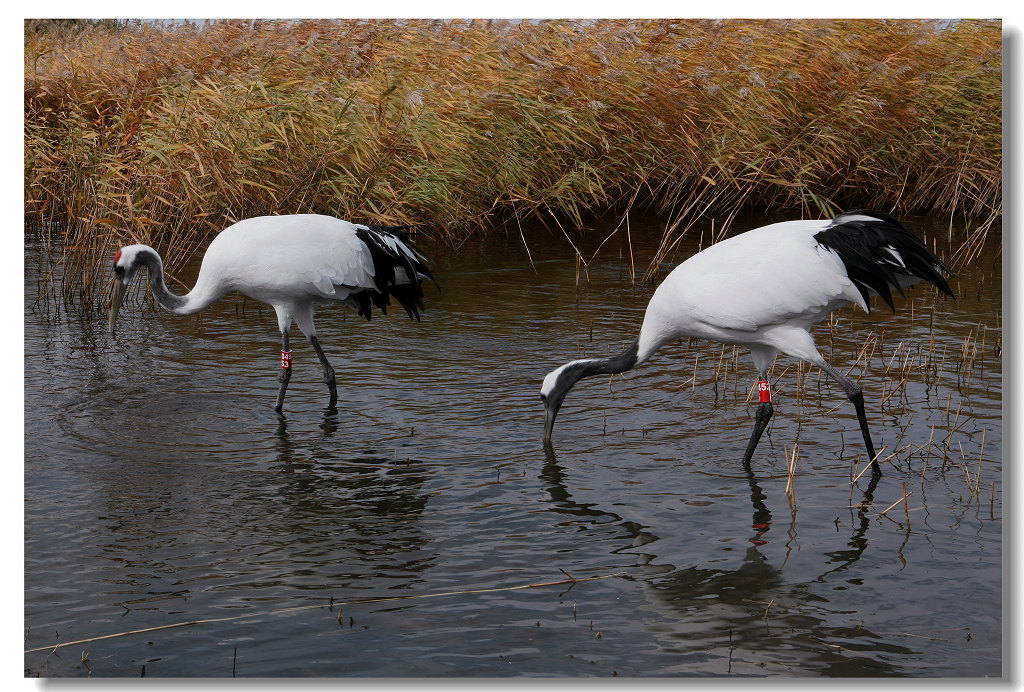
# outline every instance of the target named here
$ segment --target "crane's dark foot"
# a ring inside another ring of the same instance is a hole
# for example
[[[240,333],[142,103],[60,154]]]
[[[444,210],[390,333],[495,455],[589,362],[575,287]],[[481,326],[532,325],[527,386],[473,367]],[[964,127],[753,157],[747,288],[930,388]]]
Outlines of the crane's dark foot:
[[[857,390],[849,395],[850,401],[854,404],[863,437],[872,466],[872,475],[876,480],[881,477],[880,467],[867,424],[862,391],[858,385]]]
[[[864,503],[870,503],[873,499],[873,494],[881,477],[881,472],[874,469],[869,482],[868,487],[865,491],[864,496],[865,498]]]
[[[330,410],[335,409],[338,396],[336,382],[336,378],[333,369],[328,372],[325,371],[325,383],[328,388],[330,397],[327,408]]]
[[[872,478],[876,480],[881,478],[882,474],[877,458],[872,457],[872,463],[871,461],[872,471]]]
[[[743,458],[742,462],[744,466],[749,465],[753,454],[757,445],[773,414],[773,408],[770,401],[760,403],[755,415],[755,425]]]
[[[276,412],[280,413],[283,407],[283,403],[291,375],[291,370],[282,368],[278,378],[280,383],[275,409]]]
[[[328,388],[330,395],[328,410],[334,409],[337,401],[337,397],[336,376],[335,371],[329,362],[316,336],[308,337],[311,343],[323,368],[323,373],[324,381]]]

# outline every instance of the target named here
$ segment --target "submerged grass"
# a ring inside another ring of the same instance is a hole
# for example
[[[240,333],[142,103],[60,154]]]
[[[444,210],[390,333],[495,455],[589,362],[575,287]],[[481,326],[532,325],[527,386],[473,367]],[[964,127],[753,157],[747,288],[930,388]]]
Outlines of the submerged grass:
[[[417,223],[455,244],[474,233],[532,216],[581,226],[589,214],[637,205],[668,215],[659,260],[697,219],[715,217],[720,234],[743,208],[756,207],[817,216],[856,206],[963,217],[976,229],[960,257],[971,259],[1001,212],[1001,27],[999,21],[857,20],[733,20],[548,20],[539,22],[390,20],[220,21],[205,24],[109,23],[71,25],[29,20],[25,25],[25,212],[71,272],[70,291],[87,303],[96,295],[112,244],[128,241],[151,243],[166,255],[171,272],[230,222],[259,214],[317,212],[372,222]]]

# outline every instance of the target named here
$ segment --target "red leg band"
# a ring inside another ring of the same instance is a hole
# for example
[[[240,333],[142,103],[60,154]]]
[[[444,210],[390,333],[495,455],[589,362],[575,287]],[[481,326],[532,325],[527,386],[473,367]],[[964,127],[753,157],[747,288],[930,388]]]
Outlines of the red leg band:
[[[759,402],[764,403],[771,402],[771,394],[768,380],[759,380],[758,382]]]
[[[290,350],[287,351],[283,350],[281,352],[281,365],[282,369],[289,370],[291,369],[291,359],[292,351]]]

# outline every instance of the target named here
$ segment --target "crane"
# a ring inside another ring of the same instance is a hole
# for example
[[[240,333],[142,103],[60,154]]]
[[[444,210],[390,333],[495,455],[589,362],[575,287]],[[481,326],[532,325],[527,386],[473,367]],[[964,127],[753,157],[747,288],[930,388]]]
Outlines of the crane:
[[[748,466],[758,442],[773,413],[767,370],[779,352],[815,365],[840,384],[854,406],[875,477],[881,474],[865,416],[862,387],[829,364],[819,353],[809,329],[837,309],[854,303],[870,313],[870,297],[877,294],[895,311],[892,288],[898,292],[924,278],[948,296],[954,296],[941,273],[953,273],[910,231],[893,216],[880,211],[859,210],[840,214],[830,220],[799,220],[776,223],[750,230],[710,246],[677,266],[656,290],[647,307],[638,337],[621,354],[608,358],[593,358],[570,361],[547,374],[540,388],[545,409],[544,442],[549,445],[557,414],[568,392],[582,377],[622,373],[644,363],[664,344],[688,336],[748,347],[758,374],[759,399],[754,428],[742,461]]]
[[[232,290],[274,307],[281,335],[281,367],[275,411],[280,412],[291,375],[290,329],[293,319],[312,345],[323,368],[323,376],[330,394],[329,409],[337,402],[336,375],[317,338],[313,317],[316,304],[343,303],[369,321],[374,304],[385,314],[393,296],[413,319],[419,320],[419,309],[423,309],[421,279],[434,279],[425,263],[426,259],[410,241],[405,226],[360,225],[325,215],[298,214],[254,217],[240,221],[221,231],[208,246],[193,290],[182,296],[173,294],[165,284],[162,260],[154,248],[140,244],[121,247],[114,257],[114,289],[109,316],[109,329],[112,334],[127,288],[141,268],[146,267],[155,301],[164,309],[183,316],[201,311]]]

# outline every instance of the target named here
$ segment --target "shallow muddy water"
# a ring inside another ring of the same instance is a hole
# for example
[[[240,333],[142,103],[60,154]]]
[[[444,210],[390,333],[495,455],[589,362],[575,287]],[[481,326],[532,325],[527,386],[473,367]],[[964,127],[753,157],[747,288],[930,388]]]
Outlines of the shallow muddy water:
[[[543,448],[539,383],[547,371],[573,357],[615,354],[634,338],[653,288],[631,283],[631,262],[639,278],[654,249],[636,239],[658,232],[632,219],[630,238],[620,231],[592,255],[609,228],[578,242],[588,264],[580,265],[562,232],[534,231],[450,252],[431,245],[440,290],[428,285],[422,323],[394,314],[367,323],[339,306],[319,309],[317,331],[339,375],[339,409],[325,412],[327,394],[310,344],[294,331],[294,373],[282,417],[273,413],[279,345],[273,309],[227,297],[199,317],[179,317],[128,304],[112,337],[101,313],[82,315],[36,299],[35,258],[26,257],[25,375],[25,650],[26,676],[1000,676],[1002,660],[1001,272],[996,243],[951,281],[959,300],[938,299],[931,287],[912,288],[893,314],[881,302],[871,314],[844,309],[814,332],[826,359],[861,378],[874,441],[888,459],[877,487],[863,474],[864,449],[853,410],[840,388],[784,356],[773,369],[776,414],[747,475],[739,462],[753,423],[753,366],[745,350],[702,342],[671,344],[636,371],[580,382],[562,406],[552,451]],[[913,220],[948,258],[945,226]],[[697,249],[698,228],[672,259],[677,263]],[[787,471],[794,445],[798,451],[792,482]],[[55,644],[122,634],[54,649]]]

